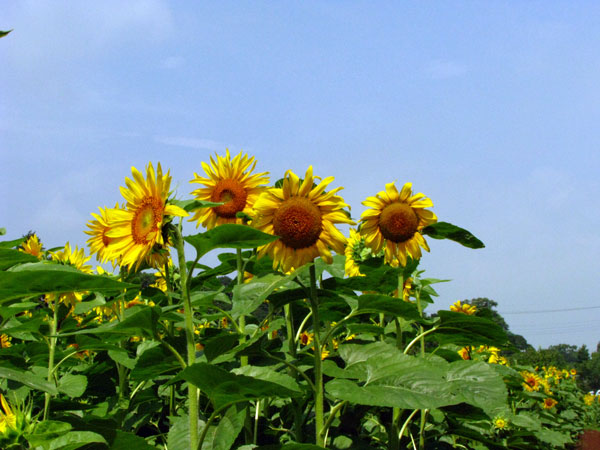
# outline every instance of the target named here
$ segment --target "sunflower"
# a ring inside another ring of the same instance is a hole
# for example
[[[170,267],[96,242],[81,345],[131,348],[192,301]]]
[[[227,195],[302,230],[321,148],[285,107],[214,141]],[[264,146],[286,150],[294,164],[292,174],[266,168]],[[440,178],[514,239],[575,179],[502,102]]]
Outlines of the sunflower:
[[[91,236],[87,241],[91,253],[96,255],[97,260],[101,262],[105,262],[109,259],[114,259],[114,255],[112,255],[108,248],[109,245],[113,240],[107,236],[107,233],[110,229],[110,219],[109,214],[112,209],[104,208],[99,208],[100,214],[91,213],[95,220],[88,221],[87,225],[90,229],[83,232]],[[114,209],[118,208],[118,204],[116,204]]]
[[[12,346],[12,342],[11,344],[12,339],[11,337],[5,334],[1,334],[0,337],[0,348],[8,348]]]
[[[6,435],[8,430],[10,434],[10,430],[17,431],[17,417],[15,413],[3,395],[0,392],[0,404],[2,407],[2,411],[0,411],[0,435]]]
[[[464,304],[459,300],[453,304],[449,307],[450,311],[462,313],[468,315],[473,315],[475,314],[477,310],[476,306],[467,304],[467,303]]]
[[[345,249],[345,274],[350,277],[360,276],[364,276],[364,274],[360,273],[358,262],[361,258],[360,253],[363,247],[362,242],[363,240],[358,232],[354,228],[350,228],[350,234]]]
[[[35,233],[27,235],[25,241],[21,245],[19,249],[22,252],[29,254],[38,258],[39,259],[43,259],[43,247],[38,237]]]
[[[496,416],[493,421],[493,425],[495,429],[500,430],[506,429],[508,426],[508,420],[501,416]]]
[[[187,212],[181,208],[169,203],[168,198],[171,179],[169,172],[163,175],[160,163],[158,163],[156,173],[150,162],[146,170],[146,180],[136,168],[132,167],[133,180],[126,178],[127,188],[121,186],[121,193],[127,201],[125,209],[118,208],[110,209],[108,213],[110,220],[110,227],[105,234],[110,240],[108,248],[110,252],[109,259],[116,255],[120,260],[120,264],[137,270],[143,261],[152,263],[154,260],[152,254],[155,250],[162,251],[167,244],[163,235],[163,226],[172,220],[170,216],[188,216]]]
[[[557,400],[556,400],[552,398],[545,398],[543,402],[543,408],[548,410],[551,409],[558,403]]]
[[[365,239],[365,244],[377,253],[384,247],[385,261],[390,264],[397,260],[402,266],[406,266],[407,256],[417,260],[421,257],[421,247],[429,252],[429,248],[420,231],[425,227],[436,222],[437,218],[433,212],[425,209],[433,206],[432,201],[421,193],[412,196],[412,183],[406,183],[399,193],[393,182],[386,184],[384,191],[379,192],[376,196],[368,197],[362,204],[370,208],[362,213],[360,232]]]
[[[93,272],[91,265],[86,264],[91,258],[91,256],[86,256],[83,248],[79,249],[76,245],[73,250],[68,242],[62,250],[55,252],[51,252],[51,257],[53,261],[63,265],[69,265],[84,273],[90,274]],[[63,293],[59,295],[58,300],[68,306],[74,307],[77,302],[81,301],[88,292],[85,291],[81,292],[73,292]],[[56,294],[50,293],[45,296],[48,303],[53,306],[56,300]]]
[[[267,172],[252,174],[256,164],[255,158],[241,152],[232,160],[228,149],[224,158],[216,154],[216,162],[211,155],[210,164],[201,162],[207,177],[202,177],[195,173],[191,183],[198,183],[205,186],[192,191],[197,200],[220,203],[225,203],[217,207],[201,208],[196,211],[189,221],[197,221],[196,226],[201,225],[207,229],[211,229],[218,225],[229,223],[243,223],[243,219],[236,217],[238,212],[250,214],[253,206],[259,196],[265,189],[264,185],[269,182]]]
[[[542,385],[541,380],[539,376],[533,373],[526,371],[522,371],[521,374],[524,380],[522,384],[525,389],[530,392],[535,391],[539,391]]]
[[[279,236],[278,240],[259,248],[259,257],[268,254],[273,260],[273,267],[286,272],[294,268],[298,268],[320,256],[328,263],[332,262],[331,248],[338,254],[344,253],[347,238],[333,225],[337,223],[355,224],[343,209],[348,206],[341,197],[335,195],[342,187],[336,188],[326,193],[325,189],[335,178],[327,177],[315,185],[314,180],[318,178],[313,176],[312,165],[306,172],[303,182],[290,170],[286,171],[281,188],[271,188],[260,196],[254,207],[256,215],[252,225],[261,231]]]

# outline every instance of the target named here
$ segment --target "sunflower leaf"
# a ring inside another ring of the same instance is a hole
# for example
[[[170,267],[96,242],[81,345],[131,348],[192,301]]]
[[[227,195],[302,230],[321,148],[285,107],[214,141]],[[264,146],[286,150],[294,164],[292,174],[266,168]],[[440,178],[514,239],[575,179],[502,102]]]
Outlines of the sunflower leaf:
[[[8,268],[21,263],[32,262],[38,262],[38,260],[35,256],[16,250],[8,248],[4,248],[0,247],[0,270],[4,270]]]
[[[435,239],[448,239],[457,242],[466,247],[474,249],[484,248],[485,247],[484,243],[468,231],[455,225],[445,222],[438,222],[428,226],[423,229],[421,233]]]
[[[258,247],[270,243],[279,237],[264,233],[248,226],[235,224],[223,224],[205,232],[194,235],[184,237],[184,240],[190,244],[196,249],[198,258],[202,256],[213,249],[222,248],[234,248],[245,249]]]
[[[6,233],[6,229],[2,227],[0,227],[0,235],[5,235]]]
[[[190,212],[200,208],[215,207],[225,204],[221,202],[213,202],[198,200],[172,200],[171,203],[172,203],[188,212]]]
[[[0,31],[0,38],[4,37],[9,34],[9,33],[13,31],[12,28],[11,30],[5,31]],[[1,228],[0,230],[2,230]]]

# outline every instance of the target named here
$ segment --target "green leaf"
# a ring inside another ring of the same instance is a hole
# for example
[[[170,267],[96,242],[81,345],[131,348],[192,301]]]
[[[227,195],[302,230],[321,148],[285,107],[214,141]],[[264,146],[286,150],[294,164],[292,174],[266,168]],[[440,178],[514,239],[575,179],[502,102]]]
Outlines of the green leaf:
[[[74,450],[90,443],[98,443],[107,444],[107,442],[101,434],[88,431],[71,431],[51,441],[49,446],[49,450]]]
[[[172,203],[188,212],[190,212],[200,208],[215,207],[220,206],[224,204],[223,202],[211,202],[207,201],[197,200],[189,199],[191,200],[172,200],[171,203]]]
[[[11,30],[5,31],[0,31],[0,38],[4,37],[9,34],[9,33],[13,31],[12,28]],[[7,233],[5,232],[7,231],[3,228],[0,228],[0,235]]]
[[[6,233],[6,229],[4,227],[0,227],[0,235],[5,235]],[[1,33],[8,33],[6,32],[0,32]]]
[[[190,236],[184,237],[185,241],[192,245],[196,249],[198,258],[202,256],[213,249],[222,248],[234,248],[245,249],[258,247],[270,243],[279,237],[264,233],[248,226],[235,224],[223,224],[205,232]]]
[[[18,382],[34,389],[43,391],[55,395],[59,394],[55,384],[49,382],[43,378],[32,373],[13,368],[3,367],[0,366],[0,378],[4,378]]]
[[[58,388],[59,392],[66,394],[69,398],[76,398],[81,396],[85,391],[87,387],[87,377],[83,375],[65,374],[58,381]]]
[[[293,391],[278,384],[232,373],[213,365],[201,362],[189,366],[168,382],[168,384],[181,380],[185,380],[201,389],[203,393],[207,395],[217,409],[230,404],[271,397],[278,397],[285,398],[298,396],[298,392]]]
[[[46,420],[36,424],[32,434],[25,434],[25,437],[32,448],[35,447],[47,444],[52,440],[68,432],[72,429],[72,425],[69,423],[51,420]]]
[[[532,433],[541,441],[555,447],[564,448],[565,444],[568,444],[573,442],[569,435],[566,433],[562,433],[559,431],[545,428],[536,432]]]
[[[9,268],[18,264],[26,263],[39,262],[38,258],[30,254],[8,248],[0,248],[0,270],[5,270]]]
[[[490,320],[483,317],[445,310],[441,310],[437,312],[441,320],[439,328],[434,332],[433,339],[442,344],[453,343],[459,345],[478,345],[482,344],[486,345],[503,346],[509,341],[506,333],[501,326]]]
[[[401,299],[384,295],[372,294],[365,294],[358,297],[358,307],[355,311],[355,313],[382,313],[414,321],[420,321],[422,320],[415,304],[408,302],[406,302]]]
[[[118,350],[110,350],[107,352],[109,357],[114,361],[120,364],[129,369],[134,369],[136,363],[136,359],[129,358],[127,351],[123,349]]]
[[[297,272],[294,272],[287,276],[276,274],[268,274],[259,278],[253,279],[248,283],[234,286],[233,291],[233,305],[231,315],[236,319],[243,315],[248,315],[255,311],[267,298],[275,290],[294,278]]]
[[[171,372],[181,368],[181,367],[170,352],[166,352],[162,346],[156,346],[158,347],[151,348],[142,353],[138,358],[135,367],[130,374],[131,380],[142,381],[152,380],[165,373]]]
[[[72,332],[65,333],[61,333],[62,336],[86,334],[93,334],[108,333],[118,335],[136,336],[150,338],[156,337],[156,327],[160,314],[160,307],[139,306],[134,309],[136,310],[120,322],[111,322],[95,328],[89,328]]]
[[[296,381],[290,376],[286,374],[278,372],[267,366],[252,366],[249,365],[241,367],[232,370],[232,372],[238,375],[244,375],[253,378],[277,384],[292,391],[296,391],[300,394],[303,391]]]
[[[3,248],[12,249],[22,244],[25,240],[24,236],[23,238],[19,238],[14,240],[8,241],[4,241],[0,242],[0,248]]]
[[[438,222],[424,228],[421,233],[435,239],[448,239],[457,242],[466,247],[474,249],[479,249],[485,247],[484,243],[468,231],[455,225],[445,222]]]
[[[156,448],[147,443],[145,439],[132,433],[126,432],[120,430],[116,430],[115,439],[110,443],[109,450],[153,450]]]
[[[45,263],[34,263],[15,266],[12,271],[0,271],[0,303],[23,297],[36,296],[48,293],[56,293],[86,291],[113,291],[136,287],[136,285],[116,281],[108,277],[85,274],[71,267],[57,264]]]
[[[170,417],[171,422],[167,437],[167,447],[170,449],[186,449],[190,448],[189,418],[187,415]]]
[[[246,415],[246,410],[244,406],[239,404],[230,406],[216,426],[211,426],[208,431],[202,446],[202,450],[227,450],[231,449],[237,437],[242,429]]]

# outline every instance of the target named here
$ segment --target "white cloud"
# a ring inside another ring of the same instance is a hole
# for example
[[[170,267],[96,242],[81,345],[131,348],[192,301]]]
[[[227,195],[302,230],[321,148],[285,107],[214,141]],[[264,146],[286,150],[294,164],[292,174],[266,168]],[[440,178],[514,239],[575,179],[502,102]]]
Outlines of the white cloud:
[[[445,79],[459,77],[467,73],[467,68],[466,66],[455,61],[437,59],[439,60],[434,60],[429,63],[426,68],[426,72],[429,77],[433,79]]]
[[[186,137],[165,137],[157,136],[153,139],[157,142],[168,145],[184,147],[196,149],[205,149],[213,151],[222,151],[226,148],[231,148],[227,144],[207,139],[192,138]]]

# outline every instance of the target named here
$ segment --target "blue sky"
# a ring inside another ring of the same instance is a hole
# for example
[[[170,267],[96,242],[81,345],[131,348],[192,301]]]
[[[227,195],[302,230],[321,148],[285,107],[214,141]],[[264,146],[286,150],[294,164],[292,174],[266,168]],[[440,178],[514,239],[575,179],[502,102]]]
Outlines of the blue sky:
[[[438,218],[465,227],[486,242],[486,249],[473,251],[447,241],[430,241],[431,251],[421,262],[428,276],[453,280],[438,287],[440,296],[433,309],[446,308],[456,300],[483,297],[495,299],[513,331],[524,335],[534,347],[565,343],[595,347],[600,338],[599,316],[600,194],[600,85],[600,5],[596,2],[373,2],[369,1],[239,2],[116,1],[82,2],[30,0],[3,3],[0,29],[15,29],[0,41],[0,87],[0,151],[1,179],[0,224],[12,239],[35,229],[47,247],[85,243],[84,226],[99,206],[113,206],[132,165],[142,169],[150,160],[170,169],[179,198],[189,198],[189,181],[214,152],[245,150],[258,159],[257,170],[270,172],[274,181],[290,168],[300,175],[312,164],[316,175],[334,176],[356,219],[364,209],[361,202],[395,179],[400,186],[407,181],[433,200]]]

